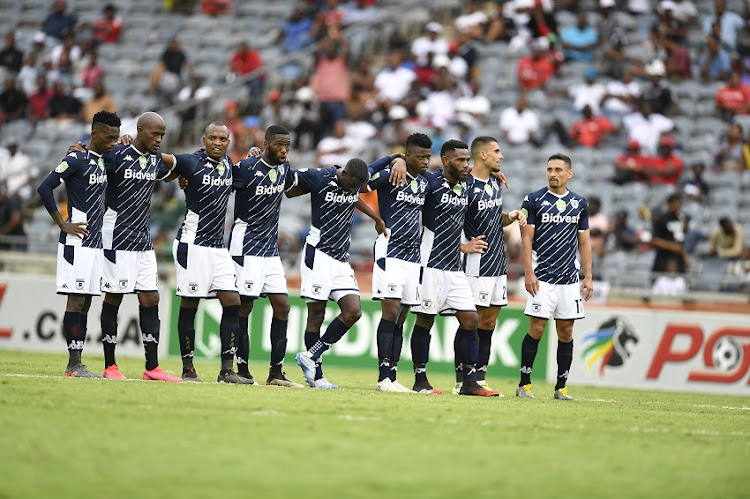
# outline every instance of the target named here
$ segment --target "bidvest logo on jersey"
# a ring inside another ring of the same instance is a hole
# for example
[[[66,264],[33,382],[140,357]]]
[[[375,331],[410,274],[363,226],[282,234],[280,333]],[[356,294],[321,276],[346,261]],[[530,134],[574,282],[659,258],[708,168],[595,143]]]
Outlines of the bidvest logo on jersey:
[[[232,182],[232,178],[211,178],[211,175],[207,174],[204,174],[202,180],[202,185],[220,186],[224,185],[225,186],[231,186]]]
[[[106,174],[95,174],[95,173],[89,175],[89,185],[101,184],[105,183],[107,179]]]
[[[441,203],[453,205],[468,205],[468,199],[465,197],[458,197],[452,196],[447,192],[442,194],[440,201]]]
[[[124,172],[124,179],[147,180],[152,181],[156,180],[156,173],[154,172],[150,173],[145,171],[134,171],[130,169],[126,169]]]
[[[424,197],[421,197],[417,195],[412,194],[408,194],[403,191],[399,191],[396,197],[396,201],[404,201],[408,203],[420,205],[424,205],[425,201]]]
[[[486,200],[480,200],[478,203],[478,211],[485,211],[483,210],[494,208],[502,205],[502,198]]]
[[[336,194],[332,192],[327,192],[324,199],[325,202],[344,203],[356,203],[359,198],[359,194],[352,194],[348,195],[342,194]]]
[[[565,216],[558,214],[553,215],[547,212],[542,214],[541,221],[543,223],[566,223],[577,224],[579,221],[580,215],[565,215]]]
[[[269,195],[278,194],[282,192],[284,188],[284,186],[280,184],[275,186],[267,186],[265,187],[260,185],[256,186],[255,195]]]

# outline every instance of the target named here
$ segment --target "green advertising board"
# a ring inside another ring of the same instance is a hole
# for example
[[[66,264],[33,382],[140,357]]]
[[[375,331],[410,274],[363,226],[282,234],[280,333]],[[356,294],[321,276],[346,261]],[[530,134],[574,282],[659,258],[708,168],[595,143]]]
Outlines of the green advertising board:
[[[377,370],[376,332],[381,313],[379,302],[368,299],[362,299],[362,317],[344,337],[325,354],[324,363],[332,365],[359,367]],[[523,313],[523,309],[515,306],[510,306],[502,309],[493,337],[489,371],[490,376],[516,378],[519,372],[521,342],[528,329],[528,318]],[[219,326],[222,310],[219,300],[201,300],[195,322],[196,329],[195,354],[197,358],[220,358]],[[251,371],[254,366],[267,366],[270,356],[270,341],[269,334],[272,315],[272,309],[267,299],[258,299],[255,304],[250,323],[251,336],[250,347]],[[432,329],[429,370],[453,372],[453,340],[458,324],[455,318],[438,316]],[[288,366],[295,365],[294,355],[304,349],[304,331],[306,316],[306,304],[301,298],[290,296],[291,307],[289,315],[287,355],[285,361]],[[168,354],[175,356],[180,356],[179,343],[176,329],[180,302],[177,298],[172,300]],[[400,369],[410,369],[410,344],[409,340],[415,316],[410,313],[404,328],[404,344]],[[547,342],[540,342],[534,373],[537,379],[546,379]],[[335,303],[329,302],[322,331],[339,312]]]

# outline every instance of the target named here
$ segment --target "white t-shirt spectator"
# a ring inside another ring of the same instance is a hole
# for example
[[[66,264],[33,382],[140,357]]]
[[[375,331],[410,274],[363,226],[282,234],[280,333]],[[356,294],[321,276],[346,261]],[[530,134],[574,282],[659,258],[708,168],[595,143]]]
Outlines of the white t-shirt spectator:
[[[623,119],[623,123],[628,132],[628,139],[637,141],[641,144],[642,151],[652,155],[657,153],[657,148],[661,134],[671,131],[674,127],[674,122],[670,119],[660,114],[656,113],[650,114],[648,118],[644,117],[639,111],[625,116]]]
[[[621,114],[626,114],[633,111],[632,106],[627,102],[617,97],[625,97],[632,96],[637,98],[640,94],[640,85],[635,80],[629,83],[625,83],[621,81],[613,80],[606,85],[606,93],[610,95],[604,103],[604,110]]]
[[[447,56],[449,49],[449,45],[446,39],[439,37],[434,40],[432,40],[427,36],[416,38],[412,44],[411,51],[415,57],[417,65],[422,66],[427,65],[427,56],[431,51],[435,56],[440,55]]]
[[[378,73],[374,81],[374,86],[378,91],[381,100],[389,100],[394,103],[399,103],[406,95],[409,91],[412,83],[416,78],[416,74],[410,69],[400,66],[394,71],[388,66]]]
[[[522,113],[519,113],[516,107],[509,107],[501,113],[499,125],[502,131],[507,134],[508,141],[513,144],[524,144],[528,142],[532,134],[539,132],[539,121],[535,112],[529,109],[524,109]]]
[[[658,277],[654,283],[652,290],[652,293],[656,295],[677,296],[687,293],[688,288],[685,279],[681,276],[672,276],[668,275]]]
[[[460,16],[455,19],[454,24],[458,32],[465,32],[471,27],[480,25],[488,23],[488,18],[486,14],[480,10],[472,13]]]
[[[600,114],[600,102],[606,93],[606,89],[604,85],[597,83],[590,85],[583,83],[572,86],[569,91],[569,95],[574,99],[573,106],[576,110],[580,111],[587,105],[589,105],[594,115]]]

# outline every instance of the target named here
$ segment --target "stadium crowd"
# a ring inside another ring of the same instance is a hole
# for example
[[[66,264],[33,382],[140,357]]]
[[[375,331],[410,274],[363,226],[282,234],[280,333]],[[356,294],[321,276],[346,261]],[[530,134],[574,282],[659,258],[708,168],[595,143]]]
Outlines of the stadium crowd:
[[[399,151],[410,132],[426,132],[434,141],[433,168],[439,167],[438,147],[450,137],[467,141],[487,133],[500,137],[510,185],[505,202],[519,207],[522,193],[539,186],[531,162],[540,166],[549,154],[561,149],[572,157],[578,191],[591,196],[595,276],[611,278],[607,270],[650,267],[664,273],[676,263],[679,272],[743,273],[747,267],[750,208],[750,6],[747,1],[633,0],[570,1],[566,0],[445,1],[430,10],[409,1],[409,14],[400,2],[368,0],[300,0],[279,3],[289,10],[257,7],[259,15],[237,0],[166,1],[149,12],[175,22],[154,36],[140,29],[143,2],[124,5],[56,1],[34,3],[50,9],[46,16],[21,16],[17,26],[4,14],[5,44],[0,53],[0,72],[5,84],[0,99],[0,246],[9,249],[49,249],[53,245],[31,244],[53,233],[33,190],[71,143],[87,137],[86,125],[97,110],[117,111],[123,118],[122,132],[134,135],[134,121],[142,111],[176,107],[175,120],[167,122],[170,148],[195,149],[200,139],[191,130],[204,127],[206,117],[223,119],[231,131],[230,156],[238,161],[252,145],[262,145],[264,129],[278,123],[292,131],[295,165],[324,167],[358,157],[371,161],[384,151]],[[168,247],[184,210],[184,199],[173,184],[157,188],[153,218],[157,247]],[[179,29],[205,25],[230,26],[234,18],[256,24],[262,14],[276,21],[266,38],[236,33]],[[284,262],[293,270],[304,236],[305,220],[290,223],[279,239]],[[520,234],[506,233],[512,275],[519,275]],[[353,263],[366,270],[371,263],[371,241],[352,245]],[[230,93],[222,89],[237,80],[246,84]],[[651,286],[650,275],[631,284]],[[222,50],[203,42],[208,39],[225,44]],[[670,199],[679,192],[679,208]],[[19,8],[2,3],[2,11]],[[682,223],[666,223],[665,216]]]

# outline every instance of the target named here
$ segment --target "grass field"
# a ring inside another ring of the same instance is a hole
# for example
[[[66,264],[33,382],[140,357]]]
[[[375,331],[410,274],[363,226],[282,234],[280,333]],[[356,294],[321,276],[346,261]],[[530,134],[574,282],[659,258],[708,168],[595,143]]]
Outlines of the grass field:
[[[372,371],[330,368],[326,376],[343,387],[338,391],[219,385],[212,383],[175,385],[155,382],[66,379],[61,376],[67,356],[0,350],[0,498],[55,497],[210,497],[399,498],[552,497],[573,498],[652,497],[711,498],[750,497],[750,398],[582,387],[571,387],[575,402],[553,401],[551,385],[534,384],[535,401],[513,398],[514,380],[490,380],[507,398],[477,400],[466,397],[375,393]],[[142,362],[138,359],[120,359],[124,375],[140,380]],[[213,380],[218,368],[216,361],[196,365],[205,382]],[[101,357],[84,354],[90,369],[101,372]],[[447,389],[453,385],[450,376],[432,376],[433,383]],[[301,382],[300,370],[294,364],[286,367],[291,378]],[[163,368],[178,374],[178,359],[163,362]],[[265,369],[256,364],[257,376],[265,378]],[[404,369],[403,382],[412,379]]]

